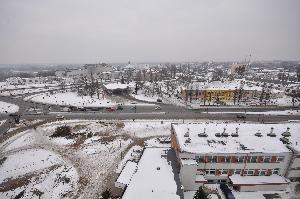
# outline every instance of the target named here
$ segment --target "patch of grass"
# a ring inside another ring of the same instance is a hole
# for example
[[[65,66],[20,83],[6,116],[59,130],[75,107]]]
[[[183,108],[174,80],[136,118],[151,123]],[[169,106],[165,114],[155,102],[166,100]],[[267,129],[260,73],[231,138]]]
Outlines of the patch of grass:
[[[120,129],[125,127],[125,126],[124,122],[118,122],[117,124],[116,122],[116,127]]]

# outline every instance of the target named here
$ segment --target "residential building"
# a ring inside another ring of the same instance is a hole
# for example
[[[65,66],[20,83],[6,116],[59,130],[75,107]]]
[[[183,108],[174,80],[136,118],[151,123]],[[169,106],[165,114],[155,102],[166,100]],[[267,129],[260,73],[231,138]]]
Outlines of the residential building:
[[[229,177],[233,175],[248,176],[269,176],[276,175],[297,178],[299,169],[298,166],[299,160],[297,155],[295,156],[282,140],[287,140],[286,135],[290,132],[296,133],[300,128],[300,123],[294,123],[266,124],[250,123],[246,123],[202,122],[204,123],[186,124],[172,124],[171,133],[171,144],[177,155],[178,164],[180,168],[180,178],[185,190],[197,190],[199,186],[205,183],[224,183],[229,181]],[[296,172],[292,171],[290,164],[294,160]],[[299,141],[299,137],[294,139]]]

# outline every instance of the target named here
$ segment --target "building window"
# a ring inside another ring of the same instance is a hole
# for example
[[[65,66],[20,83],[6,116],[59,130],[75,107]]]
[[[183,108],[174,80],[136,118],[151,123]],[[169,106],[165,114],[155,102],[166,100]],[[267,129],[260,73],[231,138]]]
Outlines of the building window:
[[[204,163],[205,161],[205,157],[203,156],[195,156],[196,161],[199,163]]]
[[[283,162],[284,160],[284,156],[277,156],[276,162]]]
[[[243,163],[244,159],[244,156],[239,156],[237,157],[236,158],[236,162],[239,163]]]
[[[225,156],[224,159],[225,164],[226,163],[230,163],[231,157],[229,156]]]
[[[235,169],[234,174],[236,174],[240,175],[241,173],[241,169]]]
[[[264,156],[262,162],[267,163],[269,163],[271,161],[271,157],[269,156]]]
[[[228,174],[228,170],[226,169],[222,169],[221,171],[220,169],[220,174]]]
[[[209,169],[207,170],[206,171],[206,175],[215,175],[216,174],[216,170],[214,169]]]
[[[265,169],[261,169],[259,172],[259,176],[265,176],[267,172],[267,170]]]
[[[272,174],[279,174],[279,168],[276,168],[272,170]]]
[[[217,156],[207,156],[207,162],[212,163],[216,163],[217,161]]]
[[[257,156],[251,156],[248,158],[248,162],[252,163],[256,163],[257,161]]]
[[[250,169],[249,169],[247,173],[248,176],[253,176],[254,174],[254,170]]]

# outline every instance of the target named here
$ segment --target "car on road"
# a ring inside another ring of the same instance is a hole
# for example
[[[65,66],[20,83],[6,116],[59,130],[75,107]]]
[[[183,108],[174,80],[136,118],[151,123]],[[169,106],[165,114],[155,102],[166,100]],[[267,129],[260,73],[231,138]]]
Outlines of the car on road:
[[[117,110],[123,110],[123,107],[120,105],[118,105],[117,108]]]
[[[106,110],[112,112],[118,110],[116,108],[112,107],[107,107]]]
[[[156,110],[161,110],[161,107],[160,106],[156,106],[155,109]]]
[[[62,115],[57,115],[56,118],[58,120],[63,120],[65,117]]]
[[[133,110],[136,109],[136,106],[133,106],[129,108]]]
[[[81,111],[86,111],[86,108],[84,107],[78,107],[78,110]]]
[[[239,114],[235,116],[239,119],[246,119],[246,115],[243,115]]]
[[[61,111],[64,112],[70,112],[71,111],[70,108],[66,107],[61,108]]]

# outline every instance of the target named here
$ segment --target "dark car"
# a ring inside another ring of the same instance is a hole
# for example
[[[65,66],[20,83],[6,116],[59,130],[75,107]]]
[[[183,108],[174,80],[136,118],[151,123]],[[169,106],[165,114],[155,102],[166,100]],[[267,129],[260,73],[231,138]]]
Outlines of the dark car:
[[[239,119],[246,119],[246,116],[244,115],[237,115],[236,117]]]

